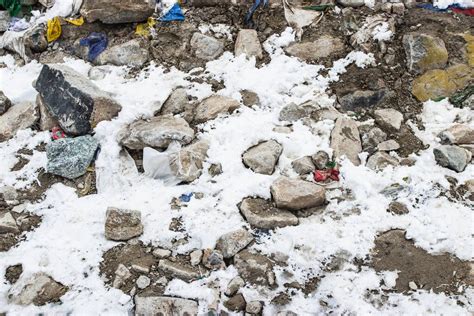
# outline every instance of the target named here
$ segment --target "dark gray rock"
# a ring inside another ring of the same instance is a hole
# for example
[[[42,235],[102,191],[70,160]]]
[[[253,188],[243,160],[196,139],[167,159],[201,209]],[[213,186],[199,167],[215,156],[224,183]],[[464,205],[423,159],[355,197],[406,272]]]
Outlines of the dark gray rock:
[[[315,170],[315,166],[310,156],[306,156],[300,158],[293,161],[292,161],[291,165],[294,171],[300,175],[303,175],[308,174],[314,171]]]
[[[237,312],[244,311],[246,307],[246,303],[245,299],[243,295],[239,293],[232,297],[224,303],[224,306],[228,309],[232,311]]]
[[[348,111],[355,111],[359,109],[369,109],[374,107],[383,102],[389,93],[385,90],[371,91],[373,90],[357,90],[357,91],[347,94],[339,98],[339,102],[343,110]]]
[[[0,92],[0,115],[4,114],[10,108],[12,104],[8,97],[1,91]]]
[[[470,161],[473,155],[467,150],[463,148],[458,146],[448,145],[443,145],[433,150],[434,155],[437,163],[443,167],[453,170],[457,172],[462,172]]]
[[[89,133],[99,122],[111,119],[117,115],[121,109],[120,105],[110,97],[110,95],[102,91],[88,79],[72,69],[64,65],[54,64],[44,65],[36,82],[35,86],[36,90],[40,93],[46,107],[53,117],[57,119],[61,127],[66,133],[74,135],[83,135]]]
[[[410,213],[406,205],[402,203],[398,202],[392,202],[389,204],[388,211],[389,212],[396,215],[402,215]]]
[[[85,174],[89,165],[90,165],[94,158],[99,145],[97,141],[91,136],[88,135],[74,138],[65,138],[54,141],[47,145],[47,156],[48,160],[47,167],[47,172],[70,179],[74,179]]]
[[[89,23],[97,21],[100,21],[107,24],[128,23],[139,22],[146,21],[154,12],[154,6],[150,5],[148,1],[126,0],[84,0],[80,12]]]
[[[253,241],[253,237],[246,229],[240,229],[235,231],[222,235],[218,240],[216,244],[216,249],[220,250],[225,258],[230,258],[246,247],[249,243]]]
[[[387,134],[379,128],[377,127],[373,127],[369,129],[368,130],[369,127],[362,129],[361,138],[362,142],[363,150],[370,153],[371,154],[375,152],[378,148],[379,144],[384,142],[387,138]]]
[[[209,36],[197,32],[192,35],[190,45],[194,51],[194,55],[198,58],[209,61],[217,58],[223,53],[224,49],[224,44],[218,40],[213,37]]]
[[[329,154],[324,151],[318,151],[317,153],[311,156],[311,158],[317,170],[321,170],[325,169],[330,160]]]

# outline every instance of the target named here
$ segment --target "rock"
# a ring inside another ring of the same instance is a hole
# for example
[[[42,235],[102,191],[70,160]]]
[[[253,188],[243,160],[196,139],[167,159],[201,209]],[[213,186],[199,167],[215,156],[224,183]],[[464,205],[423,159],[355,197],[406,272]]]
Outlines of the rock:
[[[190,253],[190,261],[192,266],[197,266],[201,263],[203,255],[203,251],[201,250],[196,250]]]
[[[140,275],[142,276],[139,276],[136,282],[137,286],[139,289],[143,289],[147,288],[150,284],[151,282],[150,278],[144,275]]]
[[[0,32],[4,32],[8,30],[9,25],[10,21],[10,15],[8,11],[0,11]]]
[[[378,148],[378,145],[383,142],[387,139],[387,134],[379,128],[377,127],[373,127],[366,131],[362,130],[362,138],[361,136],[362,142],[363,150],[370,153],[371,154],[375,152]]]
[[[254,105],[258,105],[260,104],[260,100],[257,93],[254,92],[249,90],[241,90],[240,92],[242,97],[242,101],[244,105],[249,107]]]
[[[241,29],[238,34],[235,43],[235,47],[234,54],[236,57],[242,54],[246,54],[249,57],[255,57],[259,59],[263,58],[263,53],[261,45],[258,36],[257,31],[253,29]]]
[[[48,161],[47,166],[47,172],[70,179],[74,179],[83,175],[87,172],[87,169],[94,159],[97,150],[99,145],[97,141],[89,135],[72,138],[67,138],[59,139],[49,143],[46,148]]]
[[[240,229],[223,235],[217,240],[216,249],[222,251],[223,257],[227,259],[232,257],[247,246],[250,243],[254,240],[253,236],[246,229]]]
[[[225,266],[224,258],[220,250],[205,249],[203,253],[202,260],[203,265],[207,268],[213,270],[215,270],[224,269],[226,265]]]
[[[66,133],[74,135],[83,135],[89,133],[99,122],[112,119],[120,112],[121,106],[106,93],[102,91],[95,85],[85,77],[67,66],[58,64],[44,65],[36,82],[35,87],[42,97],[45,106],[52,116],[57,119],[61,127]]]
[[[334,157],[339,158],[342,156],[346,156],[354,165],[358,166],[360,162],[358,155],[362,150],[360,136],[357,124],[354,120],[345,117],[341,117],[336,120],[335,126],[331,133],[331,147],[334,151]]]
[[[324,35],[312,42],[297,42],[290,45],[284,50],[288,55],[296,57],[305,61],[315,61],[321,58],[331,57],[333,55],[344,52],[344,44],[341,39],[326,35]]]
[[[399,163],[397,159],[389,155],[388,153],[384,152],[376,152],[376,153],[369,157],[369,158],[366,165],[369,169],[375,170],[382,169],[390,165],[393,166],[397,166]]]
[[[19,233],[20,231],[15,219],[10,212],[5,212],[7,213],[0,213],[0,234],[13,233]]]
[[[294,122],[306,117],[308,117],[315,112],[320,109],[314,103],[310,101],[311,102],[306,102],[298,105],[294,103],[291,103],[282,108],[279,115],[279,120],[282,121]]]
[[[371,90],[358,90],[354,92],[345,95],[339,98],[339,102],[343,110],[348,111],[355,111],[361,109],[369,109],[374,107],[382,103],[390,95],[387,91],[382,89],[382,90],[373,91]]]
[[[311,156],[312,162],[313,162],[315,167],[317,170],[321,170],[325,169],[330,160],[330,158],[328,154],[324,151],[318,151],[317,153]]]
[[[194,55],[198,58],[209,61],[217,58],[223,53],[224,49],[224,44],[218,40],[213,37],[209,36],[197,32],[193,34],[190,43],[191,47],[194,51]]]
[[[298,179],[292,179],[285,177],[279,177],[271,186],[270,190],[277,207],[280,208],[296,211],[323,205],[326,201],[325,188],[314,183]]]
[[[273,287],[275,284],[275,276],[273,270],[273,263],[270,259],[263,255],[257,253],[253,253],[247,250],[243,250],[235,256],[234,260],[234,264],[240,275],[245,281],[251,284],[256,285],[268,286]]]
[[[284,126],[277,126],[273,128],[273,131],[277,133],[286,134],[291,134],[293,131],[292,127]]]
[[[361,7],[365,5],[365,1],[363,0],[337,0],[337,3],[345,7]]]
[[[0,92],[0,115],[2,115],[7,112],[7,111],[12,105],[12,104],[8,97],[1,91]]]
[[[443,144],[474,144],[474,128],[471,127],[465,124],[457,124],[442,132],[438,135],[440,138]]]
[[[405,5],[402,3],[393,3],[392,6],[392,12],[395,14],[401,15],[404,14],[405,10]]]
[[[404,35],[402,40],[406,55],[407,61],[407,67],[410,72],[422,73],[428,70],[443,68],[446,66],[448,59],[448,52],[442,39],[426,34],[414,33],[410,33]]]
[[[207,156],[207,152],[209,148],[209,144],[205,141],[200,141],[193,144],[183,148],[179,151],[170,155],[170,166],[171,170],[181,182],[189,183],[194,181],[201,175],[204,161],[205,161]]]
[[[291,165],[294,171],[300,175],[303,175],[308,174],[314,171],[315,170],[315,166],[310,156],[306,156],[300,158],[293,161],[292,161]]]
[[[7,267],[5,271],[5,280],[7,281],[11,284],[13,284],[17,282],[21,276],[23,272],[23,268],[22,264],[15,264],[17,265],[12,265]]]
[[[146,21],[154,12],[154,6],[150,5],[148,1],[140,0],[121,0],[117,1],[111,0],[84,0],[81,7],[80,13],[87,21],[89,23],[100,21],[106,24],[130,23]]]
[[[137,295],[135,298],[135,316],[165,315],[175,315],[198,316],[198,303],[192,300],[187,299],[170,297],[158,296],[146,296]]]
[[[377,149],[380,151],[392,151],[397,150],[401,147],[400,146],[395,140],[388,140],[381,143],[377,146]]]
[[[106,212],[105,231],[105,237],[110,240],[120,241],[124,241],[140,236],[143,232],[143,226],[141,222],[141,213],[138,211],[121,209],[109,207]]]
[[[389,204],[388,211],[389,212],[393,214],[400,215],[408,214],[409,212],[409,211],[406,205],[402,203],[398,202],[392,202]]]
[[[385,128],[392,131],[396,130],[397,132],[401,127],[402,122],[403,124],[403,114],[396,110],[392,109],[380,109],[374,111],[374,117],[376,122],[383,128]]]
[[[189,123],[193,120],[194,116],[193,112],[194,108],[193,104],[189,101],[186,89],[182,88],[177,88],[172,92],[168,98],[164,103],[161,109],[161,114],[171,114],[175,115],[180,113],[184,119]]]
[[[163,259],[159,261],[158,268],[169,274],[173,277],[181,279],[187,282],[201,278],[202,275],[198,269],[195,269],[189,266],[186,266],[177,262],[173,262],[167,259]]]
[[[237,294],[225,302],[224,301],[224,306],[228,309],[232,311],[237,312],[244,311],[246,306],[246,302],[245,299],[241,293]]]
[[[113,283],[113,287],[119,289],[126,283],[126,281],[132,277],[132,275],[128,268],[124,265],[123,264],[119,264],[115,272],[115,277]]]
[[[474,144],[462,144],[464,145],[460,145],[460,147],[466,150],[472,154],[473,157],[474,155]],[[473,160],[471,157],[471,161]]]
[[[253,314],[260,314],[263,308],[263,304],[259,301],[252,301],[246,304],[246,313]]]
[[[29,48],[32,52],[37,53],[41,53],[47,50],[48,46],[48,42],[46,38],[45,29],[43,26],[33,28],[25,33],[25,46]]]
[[[208,170],[210,176],[214,177],[223,173],[222,166],[220,163],[215,163],[217,164],[211,164],[211,165]]]
[[[142,149],[145,147],[150,147],[162,149],[166,149],[170,144],[175,141],[183,145],[189,144],[194,139],[194,131],[184,119],[170,114],[154,117],[148,120],[140,120],[133,123],[119,132],[120,143],[128,148],[137,150]]]
[[[55,127],[59,126],[59,124],[57,120],[51,115],[44,104],[44,102],[40,94],[38,94],[36,99],[36,103],[40,113],[39,124],[40,130],[45,131],[49,131],[53,129]]]
[[[125,66],[142,67],[149,59],[149,52],[147,48],[143,48],[139,39],[134,39],[129,41],[122,44],[109,47],[97,57],[93,62],[100,65],[110,64],[118,66]]]
[[[467,150],[458,146],[450,145],[443,145],[433,150],[436,162],[441,166],[458,172],[462,172],[470,161],[473,155]]]
[[[219,114],[226,114],[231,113],[235,110],[240,107],[239,102],[231,98],[218,95],[214,95],[204,100],[196,107],[195,112],[195,116],[194,121],[198,124],[206,122],[213,119],[217,118]]]
[[[0,142],[7,140],[12,137],[15,136],[18,131],[32,127],[35,124],[39,117],[39,114],[35,103],[29,102],[24,102],[15,105],[9,108],[7,112],[0,116]]]
[[[232,296],[236,294],[239,290],[239,289],[245,285],[245,281],[239,276],[234,277],[229,283],[225,292],[225,295],[230,296]]]
[[[279,227],[291,226],[298,225],[299,221],[295,215],[288,211],[275,208],[270,202],[260,198],[245,198],[238,207],[249,224],[254,227],[266,229],[273,229]]]
[[[434,100],[444,97],[448,97],[454,94],[458,90],[460,90],[467,86],[469,82],[474,79],[474,70],[467,65],[463,64],[458,64],[448,68],[445,70],[437,69],[428,71],[424,74],[414,79],[412,86],[412,93],[419,101],[424,102],[431,99]]]
[[[251,147],[243,154],[242,159],[245,166],[249,168],[254,172],[269,175],[273,174],[276,165],[283,150],[282,146],[274,140],[270,140],[268,141],[262,142],[255,146]]]
[[[170,250],[159,248],[157,248],[152,252],[153,256],[154,256],[159,259],[167,258],[167,257],[171,256],[171,252],[172,253]]]
[[[41,306],[46,304],[59,302],[61,297],[68,291],[68,288],[62,284],[56,281],[48,275],[42,272],[39,272],[28,278],[22,278],[16,283],[12,287],[9,292],[8,297],[11,303],[24,306],[31,305]]]

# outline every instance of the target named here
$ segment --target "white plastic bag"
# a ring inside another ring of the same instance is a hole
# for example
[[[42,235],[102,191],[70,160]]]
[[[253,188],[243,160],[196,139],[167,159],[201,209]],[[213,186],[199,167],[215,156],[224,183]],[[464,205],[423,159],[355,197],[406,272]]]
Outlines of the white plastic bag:
[[[145,147],[143,151],[143,165],[144,171],[146,176],[156,179],[160,179],[167,185],[176,185],[182,181],[176,177],[170,166],[170,160],[171,154],[178,152],[180,148],[179,144],[175,143],[171,144],[165,152],[160,152],[152,148]]]

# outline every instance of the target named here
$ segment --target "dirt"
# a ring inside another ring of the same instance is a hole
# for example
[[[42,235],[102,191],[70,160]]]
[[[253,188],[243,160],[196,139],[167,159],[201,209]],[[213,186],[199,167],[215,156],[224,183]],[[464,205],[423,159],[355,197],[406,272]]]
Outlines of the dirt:
[[[0,252],[5,252],[12,248],[20,242],[26,239],[25,233],[33,230],[40,225],[41,221],[41,217],[37,215],[30,213],[19,213],[11,211],[10,212],[15,219],[19,228],[19,232],[13,233],[8,233],[0,234]],[[2,215],[7,211],[0,211],[0,215]]]
[[[373,254],[371,266],[378,272],[387,271],[398,271],[398,276],[394,290],[395,292],[408,294],[411,290],[409,286],[409,282],[414,282],[418,289],[431,290],[435,293],[439,293],[454,294],[459,292],[461,285],[474,285],[469,278],[471,272],[469,263],[465,262],[446,254],[437,255],[433,255],[420,248],[416,247],[412,241],[405,238],[405,232],[402,230],[392,230],[380,234],[375,241],[375,247],[372,252]]]

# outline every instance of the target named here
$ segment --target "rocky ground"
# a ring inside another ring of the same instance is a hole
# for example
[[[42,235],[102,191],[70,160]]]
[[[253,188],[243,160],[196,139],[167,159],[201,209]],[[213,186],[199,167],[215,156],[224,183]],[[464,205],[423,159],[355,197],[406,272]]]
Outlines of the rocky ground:
[[[58,0],[49,10],[45,0],[24,2],[34,11],[25,14],[29,27],[22,32],[7,31],[10,16],[5,10],[0,15],[0,110],[0,315],[60,314],[83,315],[230,315],[404,314],[469,315],[474,311],[473,231],[474,179],[474,17],[450,11],[438,12],[417,7],[417,1],[309,1],[271,2],[268,8],[259,8],[250,24],[243,20],[251,4],[244,1],[193,0],[183,6],[185,21],[143,23],[151,16],[160,16],[147,2],[91,1]],[[91,61],[89,49],[80,42],[94,31],[107,37],[107,48]],[[86,19],[82,26],[60,19],[61,36],[49,42],[46,21],[56,16]],[[315,11],[306,7],[324,4]],[[450,1],[434,1],[441,7]],[[164,1],[166,10],[174,1]]]

